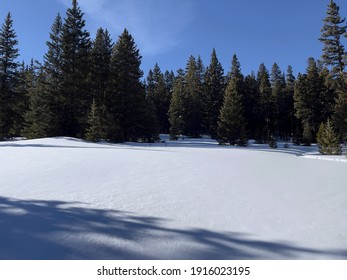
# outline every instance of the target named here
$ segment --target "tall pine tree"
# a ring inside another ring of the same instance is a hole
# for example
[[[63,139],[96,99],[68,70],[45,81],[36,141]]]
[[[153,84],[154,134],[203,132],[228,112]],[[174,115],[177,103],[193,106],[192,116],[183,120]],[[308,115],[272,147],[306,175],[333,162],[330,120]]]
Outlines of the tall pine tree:
[[[16,34],[13,28],[13,21],[10,13],[8,13],[4,23],[3,24],[0,31],[0,139],[7,138],[13,136],[12,129],[18,113],[17,109],[18,101],[17,91],[16,90],[19,82],[18,71],[19,64],[17,60],[19,52],[17,47],[18,43]]]
[[[339,10],[339,6],[332,0],[331,0],[327,8],[327,16],[323,19],[324,24],[321,30],[321,34],[320,41],[324,43],[322,59],[325,65],[331,68],[331,70],[334,76],[342,77],[346,64],[346,54],[345,49],[341,41],[341,37],[346,33],[346,28],[345,19],[340,16]]]
[[[147,78],[147,95],[150,103],[152,103],[159,126],[160,133],[168,133],[170,125],[168,118],[168,111],[169,109],[171,96],[170,95],[170,90],[166,84],[165,77],[162,73],[158,64],[155,64],[153,71],[151,69]]]
[[[224,94],[225,90],[224,77],[224,71],[222,66],[217,57],[215,49],[213,49],[209,66],[207,67],[205,77],[205,85],[204,89],[206,98],[206,104],[204,105],[205,125],[207,127],[207,131],[211,136],[212,139],[216,139],[218,131],[218,122],[221,108],[223,104]]]
[[[229,75],[230,79],[227,87],[225,93],[224,102],[220,112],[220,117],[218,131],[218,138],[220,143],[228,143],[231,145],[239,144],[241,145],[245,145],[246,139],[246,126],[244,114],[243,98],[244,88],[244,78],[241,72],[240,65],[236,55],[234,55],[232,61],[232,65],[231,70]]]
[[[259,93],[256,100],[256,105],[255,110],[257,118],[257,127],[255,135],[256,140],[261,143],[261,142],[265,142],[269,140],[270,136],[272,136],[274,132],[274,110],[272,92],[269,72],[263,62],[259,68],[257,76],[257,80]]]
[[[140,80],[144,73],[140,70],[141,60],[141,56],[133,38],[129,32],[125,29],[119,38],[113,49],[111,61],[111,70],[110,78],[107,89],[107,109],[109,116],[109,139],[114,142],[125,141],[129,141],[148,140],[157,138],[156,131],[152,112],[148,112],[151,108],[146,99],[145,88]]]
[[[29,112],[26,113],[24,135],[29,138],[58,136],[64,134],[61,129],[61,125],[65,117],[64,112],[62,89],[62,46],[61,35],[63,23],[60,14],[58,14],[55,19],[51,27],[50,40],[46,42],[48,50],[44,56],[44,63],[42,68],[40,65],[32,65],[30,73],[31,73],[33,85],[28,88],[30,94],[29,107]]]
[[[315,135],[317,134],[320,123],[325,122],[330,117],[333,99],[330,91],[326,88],[324,77],[320,73],[316,62],[313,58],[309,58],[306,74],[302,75],[299,75],[295,86],[294,104],[295,108],[296,116],[301,122],[304,129],[304,133],[307,139],[306,144],[310,144],[308,140],[313,141],[315,140]]]
[[[201,59],[196,60],[192,55],[188,61],[186,69],[184,92],[185,96],[183,105],[184,109],[185,134],[194,137],[199,137],[202,131],[203,117],[203,90],[202,79],[203,67]]]
[[[185,111],[184,107],[185,99],[185,77],[183,69],[179,69],[175,78],[173,86],[173,92],[171,101],[168,114],[170,123],[170,138],[173,140],[177,139],[177,136],[182,135],[185,129]]]
[[[67,10],[62,30],[61,40],[62,40],[62,100],[62,112],[64,116],[62,123],[62,131],[65,135],[75,137],[82,137],[87,125],[87,119],[88,111],[92,102],[92,96],[90,92],[90,84],[88,79],[90,71],[90,53],[91,45],[89,32],[85,28],[85,21],[83,18],[84,15],[79,6],[76,0],[72,0],[72,7]]]

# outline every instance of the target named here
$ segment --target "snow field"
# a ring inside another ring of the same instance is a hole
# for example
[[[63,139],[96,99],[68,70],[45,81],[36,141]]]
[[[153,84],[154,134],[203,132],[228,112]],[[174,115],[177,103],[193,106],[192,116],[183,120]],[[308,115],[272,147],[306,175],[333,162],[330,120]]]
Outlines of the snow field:
[[[248,148],[223,147],[208,139],[191,139],[150,145],[129,143],[120,145],[87,143],[76,139],[66,138],[54,138],[0,143],[0,229],[0,259],[215,259],[347,259],[347,185],[345,181],[346,160],[342,157],[325,158],[301,148],[270,150],[265,146],[253,144]]]

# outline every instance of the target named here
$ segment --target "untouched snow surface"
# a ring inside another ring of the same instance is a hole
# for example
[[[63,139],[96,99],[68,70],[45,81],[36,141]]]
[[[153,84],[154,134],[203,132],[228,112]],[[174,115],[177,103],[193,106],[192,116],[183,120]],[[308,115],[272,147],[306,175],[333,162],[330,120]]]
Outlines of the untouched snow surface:
[[[192,139],[156,144],[93,144],[70,138],[55,138],[0,143],[0,259],[347,259],[347,160],[343,157],[322,157],[315,153],[316,148],[291,147],[287,149],[270,150],[264,145],[252,145],[246,148],[223,147],[208,139]]]

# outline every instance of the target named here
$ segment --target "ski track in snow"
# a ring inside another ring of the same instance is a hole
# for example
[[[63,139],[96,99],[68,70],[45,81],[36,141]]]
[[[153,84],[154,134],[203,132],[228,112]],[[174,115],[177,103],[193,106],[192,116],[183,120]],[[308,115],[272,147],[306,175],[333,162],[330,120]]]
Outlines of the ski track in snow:
[[[252,144],[247,148],[220,146],[210,139],[186,139],[174,142],[150,144],[128,143],[123,144],[89,143],[77,139],[60,137],[54,138],[0,142],[0,259],[347,259],[347,186],[345,176],[347,159],[343,156],[323,156],[316,153],[317,148],[291,146],[286,150],[280,142],[279,149],[273,150],[264,145]]]

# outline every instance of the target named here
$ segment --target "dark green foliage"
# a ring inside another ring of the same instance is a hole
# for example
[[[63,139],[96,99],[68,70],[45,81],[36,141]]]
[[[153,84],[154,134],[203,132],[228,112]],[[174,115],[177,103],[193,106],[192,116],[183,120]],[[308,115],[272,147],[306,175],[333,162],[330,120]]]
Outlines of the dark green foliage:
[[[147,96],[152,104],[154,111],[159,127],[160,133],[168,133],[169,131],[170,125],[168,117],[168,112],[170,104],[171,99],[171,95],[170,90],[171,85],[166,83],[165,76],[161,72],[160,68],[157,63],[152,70],[154,71],[150,70],[147,78]],[[170,78],[168,72],[167,75],[168,83],[171,83]]]
[[[282,138],[287,141],[290,137],[294,135],[297,126],[298,126],[299,122],[295,116],[294,103],[294,97],[295,79],[292,67],[288,65],[286,76],[285,85],[286,83],[284,94],[281,105],[282,111],[281,116],[279,122],[283,129],[283,133]]]
[[[306,146],[311,146],[311,145],[314,140],[314,134],[312,126],[310,123],[304,123],[303,126],[302,143]]]
[[[87,125],[87,118],[89,109],[92,102],[92,95],[90,91],[90,84],[88,80],[90,69],[90,52],[91,46],[89,33],[85,29],[85,21],[83,18],[83,14],[76,0],[73,0],[72,7],[67,10],[66,17],[62,29],[61,39],[62,41],[62,82],[61,86],[62,98],[62,108],[61,112],[63,116],[61,125],[63,134],[67,136],[78,137],[82,137]]]
[[[338,92],[338,96],[334,110],[334,114],[333,121],[334,125],[338,131],[341,136],[342,140],[346,141],[347,139],[347,86],[345,83],[343,86],[339,88]]]
[[[220,114],[220,110],[223,104],[224,93],[225,91],[224,76],[224,72],[223,68],[221,64],[218,60],[215,49],[214,48],[211,57],[210,64],[207,68],[204,80],[204,93],[206,101],[204,113],[204,125],[206,128],[206,132],[210,134],[212,139],[214,139],[217,137],[218,127],[218,122]]]
[[[106,105],[106,90],[109,78],[110,72],[110,67],[111,59],[113,44],[108,31],[101,28],[100,27],[97,31],[95,40],[93,41],[90,56],[91,63],[90,64],[90,89],[97,106]]]
[[[202,82],[203,68],[202,64],[201,59],[196,60],[192,55],[187,64],[186,70],[184,92],[184,120],[185,124],[184,133],[185,134],[192,137],[199,137],[202,131],[203,117],[203,87]]]
[[[29,73],[32,77],[34,82],[33,86],[28,87],[28,93],[30,97],[29,106],[29,110],[25,116],[25,127],[23,131],[23,135],[28,138],[38,138],[49,137],[54,136],[55,131],[55,127],[58,126],[57,119],[52,110],[53,104],[51,104],[52,98],[49,93],[49,85],[47,82],[47,78],[41,66],[35,66]]]
[[[181,69],[179,69],[176,76],[173,87],[173,92],[168,115],[169,113],[170,129],[170,138],[174,140],[177,139],[177,136],[183,134],[185,126],[184,113],[184,97],[185,99],[184,86],[185,82],[184,71]]]
[[[335,2],[331,0],[327,8],[327,17],[323,20],[324,24],[321,30],[321,35],[320,40],[324,45],[322,58],[325,65],[331,68],[331,73],[336,77],[342,77],[346,64],[346,53],[343,45],[341,41],[341,37],[346,33],[346,28],[345,19],[340,16],[339,10],[339,6]]]
[[[230,79],[227,87],[225,93],[224,102],[220,112],[220,119],[218,125],[218,139],[220,143],[227,143],[233,145],[240,143],[240,144],[244,145],[245,141],[245,129],[246,125],[244,115],[244,111],[242,99],[243,89],[243,75],[241,74],[240,65],[236,55],[233,56],[231,71],[230,74]]]
[[[256,100],[255,112],[257,125],[256,133],[255,138],[260,143],[268,141],[270,135],[274,134],[274,122],[275,116],[274,103],[271,86],[269,73],[264,64],[262,63],[259,68],[257,76],[257,80],[259,93]]]
[[[341,146],[339,142],[339,138],[335,132],[331,122],[329,120],[325,123],[321,124],[317,135],[317,139],[319,150],[320,153],[326,155],[339,155],[342,153]]]
[[[243,99],[244,111],[245,121],[247,125],[246,130],[246,131],[249,135],[249,137],[253,139],[256,138],[255,136],[257,129],[258,121],[256,113],[257,105],[259,94],[258,87],[258,83],[255,77],[254,73],[250,74],[252,75],[247,75],[244,80],[244,94]]]
[[[319,124],[323,122],[331,116],[334,102],[334,95],[328,87],[326,83],[326,77],[324,73],[319,73],[317,65],[314,59],[310,58],[308,61],[308,65],[306,74],[302,75],[299,74],[295,87],[295,93],[294,97],[295,101],[294,105],[296,112],[296,116],[301,122],[303,124],[304,132],[306,131],[306,137],[302,137],[305,139],[311,138],[310,141],[316,140],[311,136],[316,135],[319,127]],[[312,135],[308,137],[309,133]]]
[[[146,101],[145,89],[140,80],[143,74],[140,68],[141,60],[141,56],[133,38],[125,28],[119,38],[112,51],[110,79],[107,88],[106,99],[108,118],[108,139],[113,142],[132,141],[137,141],[141,139],[155,139],[158,135],[148,135],[148,130],[153,134],[156,129],[149,129],[155,126],[151,113],[148,112],[150,103]]]
[[[46,44],[48,46],[48,50],[44,57],[44,62],[42,70],[39,66],[35,67],[35,72],[39,72],[39,76],[36,82],[32,86],[30,90],[33,92],[30,96],[30,112],[27,113],[26,122],[25,136],[32,138],[34,134],[37,137],[47,137],[65,135],[61,129],[61,125],[65,117],[64,112],[65,104],[63,104],[64,98],[62,94],[62,46],[61,35],[63,24],[59,13],[51,26],[50,39]],[[44,114],[50,116],[43,119],[39,119],[42,110],[45,110]],[[37,134],[42,131],[41,135]],[[31,127],[33,130],[31,133]]]
[[[185,73],[181,68],[178,72],[178,75],[175,80],[173,88],[173,93],[171,103],[169,108],[170,134],[172,139],[174,139],[180,134],[184,134],[193,137],[198,137],[202,131],[203,127],[203,86],[202,82],[203,70],[201,59],[196,60],[192,55],[188,61]]]
[[[106,124],[104,124],[105,116],[104,117],[101,109],[97,104],[95,100],[93,100],[90,111],[88,119],[88,123],[89,127],[88,127],[86,132],[85,139],[88,141],[94,142],[98,142],[102,139],[105,139],[105,129],[102,127]]]
[[[44,56],[44,70],[48,80],[52,84],[52,88],[60,88],[60,84],[62,79],[62,45],[61,34],[63,25],[61,16],[58,14],[55,19],[51,27],[50,37],[50,41],[46,42],[48,49],[47,53]]]
[[[16,38],[16,34],[13,28],[13,21],[9,12],[0,30],[0,140],[6,138],[14,136],[12,130],[18,117],[18,103],[20,99],[17,94],[17,89],[19,81],[18,72],[19,63],[18,63],[17,59],[19,55],[17,46],[18,42]]]
[[[273,112],[274,116],[273,115],[274,120],[273,125],[274,127],[273,132],[278,135],[282,138],[286,138],[285,131],[286,121],[285,117],[287,114],[286,109],[285,88],[285,78],[276,62],[272,67],[270,78],[272,93],[271,99],[272,103]],[[271,141],[271,136],[270,139]]]

